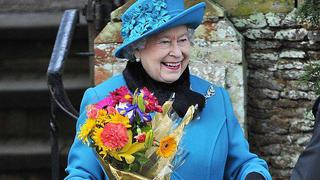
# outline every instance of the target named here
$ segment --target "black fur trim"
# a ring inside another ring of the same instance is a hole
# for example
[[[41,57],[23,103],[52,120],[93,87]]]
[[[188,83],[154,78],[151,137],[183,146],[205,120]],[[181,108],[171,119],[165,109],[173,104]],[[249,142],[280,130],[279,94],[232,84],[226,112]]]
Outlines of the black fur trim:
[[[198,104],[198,111],[201,112],[205,104],[205,97],[199,93],[195,92],[190,89],[190,75],[188,66],[186,69],[177,81],[169,84],[161,82],[156,81],[149,76],[144,69],[140,63],[136,62],[128,62],[125,69],[124,68],[123,75],[125,80],[130,91],[133,92],[138,88],[147,87],[158,99],[161,106],[165,101],[169,99],[173,92],[175,92],[175,100],[173,106],[174,110],[177,112],[180,117],[183,117],[190,105],[194,105]]]

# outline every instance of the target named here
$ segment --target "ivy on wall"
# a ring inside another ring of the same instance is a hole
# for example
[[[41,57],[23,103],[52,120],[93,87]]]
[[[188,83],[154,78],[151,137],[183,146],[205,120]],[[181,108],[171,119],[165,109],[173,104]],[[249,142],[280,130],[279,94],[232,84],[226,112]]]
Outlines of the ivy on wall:
[[[300,78],[303,83],[309,83],[311,82],[315,89],[315,93],[318,95],[320,95],[320,60],[316,60],[318,61],[313,62],[306,66],[305,66],[304,70],[305,70],[304,74]]]
[[[302,23],[307,25],[308,27],[315,28],[320,28],[320,0],[306,0],[303,5],[299,7],[298,12],[298,14],[301,19]]]

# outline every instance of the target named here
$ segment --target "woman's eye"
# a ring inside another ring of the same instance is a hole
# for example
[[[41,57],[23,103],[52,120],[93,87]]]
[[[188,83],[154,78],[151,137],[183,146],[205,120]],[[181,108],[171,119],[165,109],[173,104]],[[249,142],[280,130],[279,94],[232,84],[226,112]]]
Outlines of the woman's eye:
[[[161,40],[160,43],[163,44],[169,44],[171,42],[168,40]]]
[[[182,38],[184,39],[179,39],[179,42],[185,42],[189,40],[186,38]]]

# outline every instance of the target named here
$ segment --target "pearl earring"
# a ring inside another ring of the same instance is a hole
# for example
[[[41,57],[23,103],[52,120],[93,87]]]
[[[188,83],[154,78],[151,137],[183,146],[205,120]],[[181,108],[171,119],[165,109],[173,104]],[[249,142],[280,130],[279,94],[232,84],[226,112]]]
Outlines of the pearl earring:
[[[140,58],[136,58],[136,62],[140,62],[142,60]]]

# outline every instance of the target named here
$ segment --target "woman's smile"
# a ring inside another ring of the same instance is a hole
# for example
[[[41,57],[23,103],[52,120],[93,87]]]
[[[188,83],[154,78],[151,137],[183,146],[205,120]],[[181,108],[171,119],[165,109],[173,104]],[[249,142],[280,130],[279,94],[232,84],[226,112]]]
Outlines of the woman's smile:
[[[180,70],[182,61],[178,62],[161,62],[162,65],[166,68],[170,70],[175,71]]]

